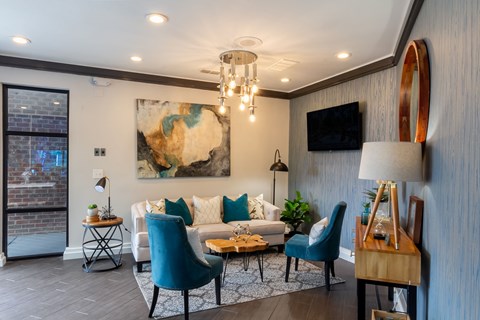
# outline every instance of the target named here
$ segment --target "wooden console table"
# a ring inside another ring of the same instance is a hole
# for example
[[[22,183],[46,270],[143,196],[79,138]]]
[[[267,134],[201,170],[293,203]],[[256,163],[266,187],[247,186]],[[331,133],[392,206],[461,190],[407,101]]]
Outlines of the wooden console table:
[[[398,287],[407,289],[407,311],[410,316],[411,320],[416,320],[416,287],[420,285],[421,273],[421,254],[413,242],[401,228],[399,231],[399,250],[395,250],[393,240],[387,246],[384,240],[379,240],[373,239],[373,235],[370,233],[366,241],[363,241],[363,236],[367,226],[361,224],[360,216],[356,218],[355,257],[355,275],[357,282],[358,320],[365,320],[365,289],[367,284]],[[392,234],[393,230],[392,226],[386,223],[388,233]]]

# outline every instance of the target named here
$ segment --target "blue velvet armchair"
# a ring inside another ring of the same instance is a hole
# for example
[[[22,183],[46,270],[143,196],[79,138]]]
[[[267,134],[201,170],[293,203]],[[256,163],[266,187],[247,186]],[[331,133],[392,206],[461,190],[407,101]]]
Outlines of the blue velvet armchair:
[[[220,284],[220,279],[223,268],[223,261],[221,257],[205,254],[205,258],[208,264],[198,259],[191,246],[188,240],[186,230],[183,219],[177,216],[162,214],[146,214],[146,221],[147,225],[151,256],[152,278],[154,289],[152,304],[150,310],[149,317],[152,317],[158,297],[159,292],[159,288],[165,289],[182,291],[184,298],[184,311],[185,319],[187,320],[189,316],[188,308],[188,290],[201,287],[211,282],[215,278],[216,305],[221,305]]]
[[[298,260],[301,259],[313,261],[325,261],[325,279],[327,290],[330,291],[330,273],[335,277],[334,266],[334,262],[339,256],[340,238],[342,225],[347,204],[343,201],[338,203],[334,209],[328,225],[319,238],[315,243],[309,245],[309,235],[295,235],[285,243],[285,254],[287,257],[287,264],[286,269],[285,282],[288,282],[291,262],[292,257],[295,257],[295,271],[298,271]]]

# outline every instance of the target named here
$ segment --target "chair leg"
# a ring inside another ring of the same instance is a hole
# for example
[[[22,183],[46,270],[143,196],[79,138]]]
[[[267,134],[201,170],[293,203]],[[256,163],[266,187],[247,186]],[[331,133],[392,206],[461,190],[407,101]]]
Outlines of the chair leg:
[[[215,278],[215,285],[216,303],[217,305],[221,305],[221,275],[220,275],[216,277]]]
[[[285,282],[288,282],[290,268],[291,262],[291,257],[289,256],[287,256],[286,272],[285,275]]]
[[[154,312],[158,297],[159,291],[159,286],[158,288],[155,284],[154,287],[154,289],[152,301],[151,308],[150,306],[149,318],[152,318]]]
[[[330,261],[325,261],[325,271],[324,269],[325,279],[327,291],[330,291]]]
[[[184,319],[187,320],[189,319],[189,297],[188,290],[183,290],[184,302]]]
[[[286,246],[282,245],[278,245],[277,247],[278,253],[283,253],[284,251],[284,247]]]
[[[295,271],[298,271],[299,258],[295,258]]]
[[[139,273],[143,272],[143,262],[137,262],[137,272]]]
[[[331,268],[331,276],[334,277],[335,277],[334,265],[334,261],[331,261],[330,270]]]

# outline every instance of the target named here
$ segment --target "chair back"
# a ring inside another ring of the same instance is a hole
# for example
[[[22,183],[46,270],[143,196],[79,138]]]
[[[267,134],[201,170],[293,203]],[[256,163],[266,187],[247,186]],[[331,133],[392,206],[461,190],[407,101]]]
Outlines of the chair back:
[[[148,213],[145,215],[147,226],[151,257],[152,280],[159,288],[178,290],[187,290],[200,287],[210,282],[212,278],[210,276],[211,267],[198,259],[189,244],[183,219],[181,217],[163,214],[152,214]]]
[[[344,201],[340,201],[335,207],[331,216],[330,221],[328,225],[321,235],[319,240],[311,245],[307,249],[307,255],[312,258],[317,258],[311,260],[332,261],[339,257],[340,249],[340,245],[341,231],[345,213],[347,205]]]

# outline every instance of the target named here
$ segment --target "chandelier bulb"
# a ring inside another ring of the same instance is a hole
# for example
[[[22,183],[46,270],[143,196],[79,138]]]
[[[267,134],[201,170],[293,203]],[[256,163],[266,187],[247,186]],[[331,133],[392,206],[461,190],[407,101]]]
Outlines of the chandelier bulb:
[[[227,90],[227,95],[230,97],[232,97],[234,92],[233,92],[232,88],[229,87],[228,92]]]
[[[219,111],[222,115],[223,114],[226,112],[226,109],[224,105],[222,104],[219,109]]]
[[[242,101],[239,107],[240,110],[243,111],[247,108],[246,107],[244,103]]]
[[[248,94],[249,93],[247,93],[243,95],[241,99],[243,103],[247,103],[247,105],[250,101],[250,98]]]
[[[232,75],[232,78],[229,83],[229,88],[233,90],[233,88],[234,90],[236,86],[236,82],[234,76],[234,75]]]
[[[250,114],[249,118],[250,122],[255,122],[256,118],[257,117],[253,114]]]
[[[252,91],[253,93],[257,93],[258,92],[258,88],[256,84],[255,83],[252,87]]]

